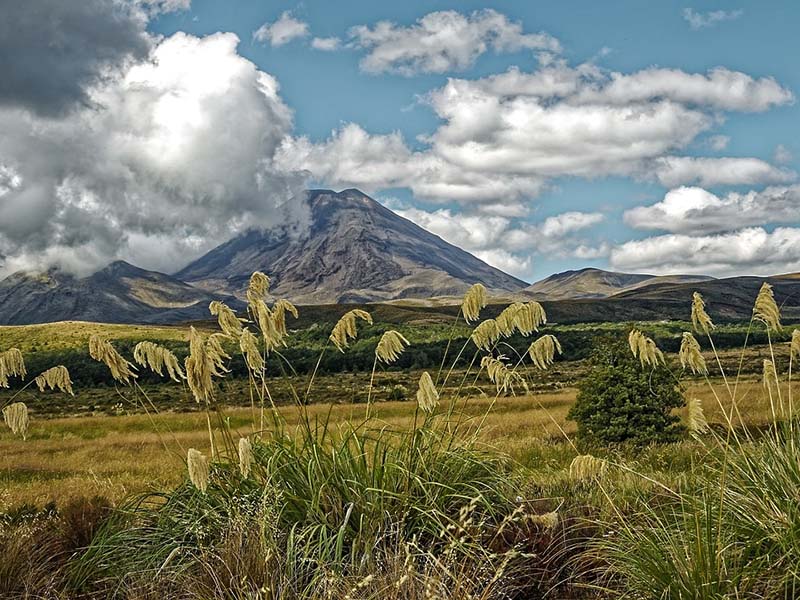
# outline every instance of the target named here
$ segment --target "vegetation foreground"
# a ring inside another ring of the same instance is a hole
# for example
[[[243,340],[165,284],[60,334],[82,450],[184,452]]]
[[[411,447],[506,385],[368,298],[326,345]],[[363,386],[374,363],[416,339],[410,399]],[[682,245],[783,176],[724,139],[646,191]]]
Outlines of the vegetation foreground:
[[[288,317],[298,312],[288,301],[265,302],[270,279],[256,272],[248,290],[248,320],[240,319],[222,303],[211,303],[220,328],[214,333],[190,329],[188,354],[182,362],[167,346],[139,341],[128,359],[103,337],[92,335],[88,351],[139,404],[142,415],[32,421],[25,399],[50,390],[74,394],[70,370],[58,364],[28,381],[23,353],[14,347],[0,352],[0,388],[21,380],[28,382],[0,402],[10,432],[0,435],[4,459],[0,497],[0,596],[12,598],[448,598],[796,598],[800,592],[800,430],[795,418],[792,366],[800,351],[800,331],[784,332],[771,288],[765,284],[758,296],[738,364],[715,350],[713,323],[699,294],[691,306],[692,333],[684,331],[676,359],[664,354],[653,339],[635,327],[624,340],[604,339],[593,351],[590,368],[575,390],[530,394],[534,373],[548,370],[563,348],[555,336],[538,332],[547,319],[538,303],[514,303],[495,317],[478,321],[487,299],[481,285],[472,286],[453,322],[452,331],[477,323],[464,342],[452,333],[441,366],[415,374],[414,402],[374,402],[381,365],[394,365],[410,345],[403,333],[389,329],[378,338],[364,404],[334,406],[315,396],[316,367],[300,386],[285,355]],[[147,371],[184,385],[203,411],[179,415],[161,410],[137,381]],[[341,316],[320,353],[317,368],[329,352],[346,353],[372,315],[358,308]],[[248,407],[232,409],[220,389],[235,353],[246,367]],[[743,379],[742,368],[750,333],[767,337],[760,379]],[[266,369],[286,371],[289,406],[280,406]],[[480,378],[490,381],[495,393],[474,397]],[[508,341],[513,335],[531,339],[522,353]],[[59,497],[58,506],[35,506],[50,493]]]

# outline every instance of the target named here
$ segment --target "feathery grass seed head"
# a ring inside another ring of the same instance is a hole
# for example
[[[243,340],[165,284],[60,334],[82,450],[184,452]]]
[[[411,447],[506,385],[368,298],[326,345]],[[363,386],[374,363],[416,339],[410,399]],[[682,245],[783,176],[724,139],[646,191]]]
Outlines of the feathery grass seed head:
[[[263,357],[260,350],[257,337],[245,327],[239,337],[240,349],[245,358],[248,368],[253,372],[257,374],[261,374],[265,364]]]
[[[286,313],[290,313],[296,320],[299,316],[299,313],[296,307],[289,301],[285,299],[279,299],[274,305],[272,311],[272,316],[275,330],[282,340],[288,333],[286,325]]]
[[[45,389],[58,390],[64,393],[74,396],[71,378],[68,370],[64,365],[59,365],[51,368],[45,371],[35,378],[35,383],[40,391],[45,391]]]
[[[258,271],[254,271],[251,276],[246,294],[247,302],[251,302],[255,299],[262,299],[269,292],[270,284],[270,278],[262,272]]]
[[[534,365],[541,370],[545,370],[553,363],[556,352],[560,355],[562,351],[560,343],[556,337],[550,334],[546,334],[531,343],[528,349],[528,353]]]
[[[503,360],[506,357],[502,356],[496,358],[489,356],[484,356],[481,361],[481,367],[486,369],[489,378],[496,386],[497,392],[509,392],[514,393],[514,385],[522,386],[527,392],[528,388],[527,383],[523,377],[517,372],[509,367]]]
[[[646,336],[639,329],[633,329],[629,334],[628,340],[630,348],[634,356],[639,359],[642,367],[646,365],[655,367],[660,363],[665,364],[665,359],[663,354],[652,339]]]
[[[790,357],[793,359],[800,357],[800,329],[794,329],[792,333],[790,344]]]
[[[571,463],[569,469],[569,474],[572,479],[578,481],[592,480],[601,478],[608,472],[608,464],[606,460],[589,455],[579,455],[574,458]]]
[[[230,357],[225,352],[221,345],[221,339],[225,338],[225,334],[213,334],[206,339],[194,327],[190,327],[189,340],[189,355],[185,361],[186,377],[188,386],[192,392],[196,402],[209,402],[213,397],[213,377],[221,377],[227,370],[224,366],[224,360]]]
[[[462,313],[466,322],[468,323],[479,320],[480,312],[487,304],[487,290],[482,284],[476,283],[470,287],[463,299],[461,307]]]
[[[701,434],[707,432],[709,428],[700,399],[693,397],[687,401],[687,428],[691,434]]]
[[[502,334],[495,319],[490,318],[483,321],[474,329],[471,335],[471,339],[478,348],[487,351],[491,350],[492,346],[499,340]]]
[[[375,352],[377,359],[382,362],[388,364],[395,362],[399,357],[406,346],[410,345],[409,341],[401,334],[394,330],[389,330],[384,333],[378,343]]]
[[[765,282],[761,287],[755,302],[753,310],[753,315],[755,319],[760,321],[766,325],[769,330],[777,332],[782,331],[782,326],[780,320],[780,311],[775,301],[772,286]]]
[[[7,405],[3,410],[4,421],[15,435],[20,435],[26,440],[29,423],[29,419],[27,406],[22,402],[17,402]]]
[[[357,337],[356,319],[360,319],[371,325],[373,322],[371,315],[366,311],[358,309],[353,309],[344,314],[335,325],[329,338],[340,351],[344,352],[345,348],[349,348],[349,341]]]
[[[779,385],[778,377],[775,365],[770,359],[763,360],[762,375],[763,384],[766,389],[777,388]]]
[[[705,302],[701,295],[697,292],[694,292],[692,298],[691,318],[695,331],[709,334],[715,327],[710,317],[705,310]]]
[[[145,366],[160,376],[163,376],[163,372],[166,367],[168,376],[174,381],[180,381],[185,378],[183,371],[177,358],[171,351],[164,347],[149,341],[140,342],[135,346],[133,356],[135,361],[141,366]]]
[[[89,342],[89,349],[90,355],[94,360],[104,363],[110,371],[114,379],[121,383],[129,384],[131,380],[138,377],[133,371],[133,365],[121,356],[109,341],[97,335],[91,335]]]
[[[708,370],[705,359],[702,354],[700,346],[695,337],[689,332],[684,332],[682,338],[681,344],[679,352],[679,357],[681,365],[684,369],[688,366],[694,374],[699,374],[708,375]]]
[[[189,448],[187,455],[187,463],[188,471],[191,483],[204,494],[207,489],[210,476],[210,467],[208,458],[199,451],[193,448]]]
[[[417,400],[420,410],[427,414],[433,414],[439,402],[439,396],[432,379],[429,373],[425,370],[422,374],[419,380],[417,395]]]
[[[232,338],[236,338],[242,330],[242,323],[233,310],[224,303],[220,301],[212,301],[209,306],[209,310],[212,315],[217,316],[219,326],[223,333]]]
[[[241,437],[238,443],[238,449],[239,467],[241,475],[246,479],[250,473],[253,461],[253,451],[252,444],[249,438],[245,437]]]
[[[0,352],[0,388],[8,388],[8,381],[10,377],[17,377],[24,379],[27,374],[23,356],[20,350],[16,348],[11,348],[4,352]]]

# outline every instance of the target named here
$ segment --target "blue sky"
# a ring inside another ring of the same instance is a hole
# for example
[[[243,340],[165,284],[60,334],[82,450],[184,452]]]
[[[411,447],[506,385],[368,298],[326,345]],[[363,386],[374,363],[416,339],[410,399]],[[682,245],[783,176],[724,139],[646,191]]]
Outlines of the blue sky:
[[[69,208],[91,211],[111,172],[137,172],[144,183],[118,193],[114,217],[97,225],[106,246],[69,240],[71,263],[92,264],[111,253],[166,271],[241,229],[248,221],[263,226],[302,224],[303,215],[287,210],[278,197],[295,186],[358,187],[399,213],[495,265],[530,281],[564,269],[588,266],[653,273],[762,274],[800,270],[800,185],[800,120],[798,116],[800,3],[791,1],[743,2],[445,2],[137,0],[136,11],[150,55],[117,65],[121,83],[86,84],[88,98],[109,113],[102,121],[92,112],[93,144],[120,162],[90,174],[84,164],[57,167],[70,175],[53,184],[60,193],[83,182]],[[0,136],[0,198],[22,192],[39,174],[24,171],[23,152],[7,149],[35,143],[23,132],[4,147]],[[27,264],[33,255],[64,256],[63,248],[25,242],[24,253],[4,250],[0,224],[0,250],[14,265]],[[186,201],[198,215],[195,223],[175,219]],[[143,155],[113,145],[132,136]],[[226,156],[235,169],[210,162],[214,151]],[[155,123],[145,130],[126,121],[136,109],[138,121]],[[141,198],[148,196],[161,208],[142,212]],[[151,154],[153,148],[170,148],[175,160]],[[80,112],[71,108],[63,127]],[[205,181],[203,190],[186,182]]]

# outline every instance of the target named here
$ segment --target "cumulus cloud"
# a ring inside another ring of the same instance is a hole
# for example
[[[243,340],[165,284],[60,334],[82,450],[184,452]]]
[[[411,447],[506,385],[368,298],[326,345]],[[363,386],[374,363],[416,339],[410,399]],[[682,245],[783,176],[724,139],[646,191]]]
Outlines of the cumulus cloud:
[[[22,108],[0,109],[0,185],[4,189],[0,206],[0,276],[20,268],[41,268],[55,264],[86,273],[116,257],[141,258],[141,267],[174,270],[201,252],[245,229],[282,223],[289,228],[302,226],[306,217],[304,203],[286,203],[300,192],[305,181],[299,174],[277,168],[272,159],[276,149],[292,127],[292,114],[280,97],[276,80],[236,53],[238,38],[232,34],[217,34],[202,38],[179,33],[160,42],[146,60],[128,66],[86,92],[91,108],[78,110],[61,119],[47,119]]]
[[[133,61],[145,58],[150,50],[150,41],[143,29],[147,17],[136,5],[104,0],[87,0],[79,2],[65,2],[61,0],[0,0],[0,54],[3,58],[0,76],[0,107],[26,107],[41,115],[56,116],[92,103],[88,89],[102,83],[114,70]]]
[[[411,26],[401,26],[388,21],[382,21],[371,27],[364,25],[353,27],[349,32],[353,45],[369,52],[360,62],[361,69],[370,73],[392,72],[407,76],[419,73],[441,73],[464,70],[473,64],[478,57],[491,49],[497,52],[513,52],[526,49],[559,52],[561,47],[556,39],[545,33],[524,33],[520,23],[512,22],[504,15],[494,10],[486,9],[465,15],[453,10],[428,13]]]
[[[295,39],[306,37],[310,34],[308,24],[295,18],[290,11],[284,11],[276,21],[269,23],[265,23],[258,28],[253,34],[254,40],[265,43],[268,42],[271,46],[276,47],[284,45]]]
[[[616,269],[632,272],[650,272],[656,274],[683,273],[728,276],[747,274],[764,276],[784,272],[800,272],[800,228],[782,227],[769,232],[759,226],[729,233],[705,236],[692,236],[680,234],[671,234],[627,242],[613,249],[610,255],[610,264]]]
[[[752,225],[764,225],[772,223],[789,223],[797,221],[800,198],[800,185],[785,187],[769,187],[763,190],[744,193],[732,192],[720,197],[704,189],[696,187],[682,187],[669,191],[662,201],[652,205],[636,207],[624,213],[624,221],[633,228],[667,231],[677,233],[709,233],[729,231]]]
[[[317,50],[329,52],[333,51],[338,50],[341,44],[340,38],[336,37],[330,37],[322,38],[316,37],[312,39],[311,47]]]
[[[787,169],[778,168],[762,160],[755,158],[718,158],[669,156],[655,160],[655,174],[659,182],[666,187],[674,187],[685,184],[695,184],[707,187],[718,185],[747,185],[790,182],[796,179],[796,173]]]
[[[599,213],[569,212],[549,217],[537,223],[521,222],[515,219],[498,215],[483,215],[458,213],[446,208],[428,212],[417,207],[395,208],[397,213],[455,245],[467,250],[496,267],[523,278],[529,274],[534,254],[546,252],[551,255],[570,256],[588,251],[584,240],[577,234],[603,221],[604,217]]]
[[[703,13],[695,11],[691,8],[685,8],[682,14],[684,19],[688,22],[692,30],[697,30],[713,26],[721,22],[733,20],[737,19],[743,15],[743,10],[737,10],[727,11],[723,10],[711,11]]]
[[[282,164],[300,166],[328,185],[362,186],[372,191],[395,187],[409,187],[417,197],[432,201],[469,203],[522,215],[525,199],[536,195],[554,178],[568,176],[593,178],[615,175],[660,180],[671,186],[695,182],[703,185],[773,183],[790,181],[795,175],[758,159],[744,158],[700,159],[675,155],[702,134],[718,124],[724,111],[761,111],[794,101],[792,93],[770,78],[755,79],[743,73],[716,68],[705,74],[693,74],[671,69],[648,69],[630,74],[607,72],[590,63],[571,67],[561,59],[545,61],[538,70],[528,73],[512,68],[503,73],[475,80],[450,79],[445,85],[427,94],[424,100],[441,120],[438,129],[420,139],[424,147],[413,151],[398,132],[374,136],[353,123],[345,124],[328,139],[315,143],[304,137],[285,142],[279,154]]]

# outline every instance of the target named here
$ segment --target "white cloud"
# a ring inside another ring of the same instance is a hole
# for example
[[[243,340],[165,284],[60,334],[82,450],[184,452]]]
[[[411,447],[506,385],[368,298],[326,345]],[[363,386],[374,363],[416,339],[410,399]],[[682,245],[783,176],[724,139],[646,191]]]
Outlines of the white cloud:
[[[386,21],[381,21],[371,28],[365,25],[353,27],[349,33],[354,45],[369,52],[360,62],[362,70],[372,73],[393,72],[408,76],[420,73],[440,73],[463,70],[471,66],[479,56],[491,49],[497,52],[513,52],[526,49],[556,52],[561,50],[557,40],[545,33],[523,33],[521,24],[509,21],[506,16],[494,10],[487,9],[464,15],[455,11],[444,11],[429,13],[410,26],[402,26]]]
[[[322,38],[316,37],[312,39],[311,45],[313,49],[324,51],[329,51],[327,52],[338,50],[341,44],[341,40],[337,37],[332,37]]]
[[[698,236],[671,234],[627,242],[613,249],[610,256],[610,262],[613,268],[630,272],[648,272],[656,274],[681,273],[726,276],[746,274],[766,276],[779,273],[800,271],[800,228],[777,228],[771,233],[760,227],[754,227],[720,235]]]
[[[179,33],[160,41],[147,61],[132,65],[91,90],[92,106],[58,120],[42,118],[22,109],[0,109],[0,155],[3,159],[5,193],[0,204],[0,254],[5,256],[0,275],[20,267],[45,267],[55,263],[87,272],[117,257],[143,257],[142,267],[173,270],[207,249],[248,228],[303,224],[305,205],[286,202],[301,190],[305,181],[299,174],[277,168],[272,157],[281,140],[292,131],[292,113],[279,96],[276,80],[236,53],[238,38],[232,34],[217,34],[202,38]]]
[[[656,160],[654,164],[655,174],[660,183],[666,187],[674,187],[685,184],[694,184],[707,187],[718,185],[748,185],[790,182],[797,178],[795,172],[785,169],[777,168],[762,160],[755,158],[731,158],[725,157],[717,158],[668,156]]]
[[[704,185],[773,183],[790,181],[795,175],[755,158],[696,158],[675,156],[700,134],[713,128],[721,119],[721,111],[757,111],[793,101],[793,95],[770,78],[754,79],[745,74],[716,68],[707,74],[690,74],[675,70],[649,69],[631,74],[607,73],[590,63],[571,68],[562,60],[551,60],[534,72],[525,73],[513,68],[504,73],[476,80],[452,79],[423,98],[442,122],[432,134],[419,138],[425,147],[412,151],[399,133],[372,135],[350,122],[318,144],[304,137],[286,141],[279,154],[282,164],[306,169],[319,181],[332,186],[362,186],[372,191],[394,187],[409,187],[417,197],[432,201],[483,204],[485,211],[523,214],[526,199],[536,195],[554,178],[568,176],[592,178],[616,175],[660,180],[666,184],[698,183]]]
[[[669,191],[661,202],[648,206],[642,206],[626,211],[623,218],[628,225],[640,229],[662,230],[677,233],[709,233],[729,231],[753,225],[764,225],[772,223],[791,223],[797,221],[800,202],[800,185],[786,187],[769,187],[761,191],[751,191],[747,193],[730,192],[725,197],[719,197],[708,191],[697,187],[683,187]]]
[[[276,22],[265,23],[258,28],[253,34],[254,40],[261,42],[269,42],[271,46],[276,47],[284,45],[297,38],[307,37],[310,33],[308,24],[295,18],[290,11],[284,11]]]
[[[467,250],[494,266],[523,278],[529,274],[534,254],[541,253],[563,256],[574,256],[576,252],[584,255],[588,252],[586,243],[577,234],[603,221],[603,215],[598,213],[569,212],[549,217],[538,223],[530,223],[503,216],[457,213],[448,209],[429,211],[416,208],[394,208],[395,212],[455,245]]]
[[[693,30],[697,30],[710,27],[724,21],[728,21],[737,19],[742,16],[743,10],[734,10],[730,11],[720,10],[703,13],[695,11],[691,8],[685,8],[683,12],[683,17],[689,24]]]

